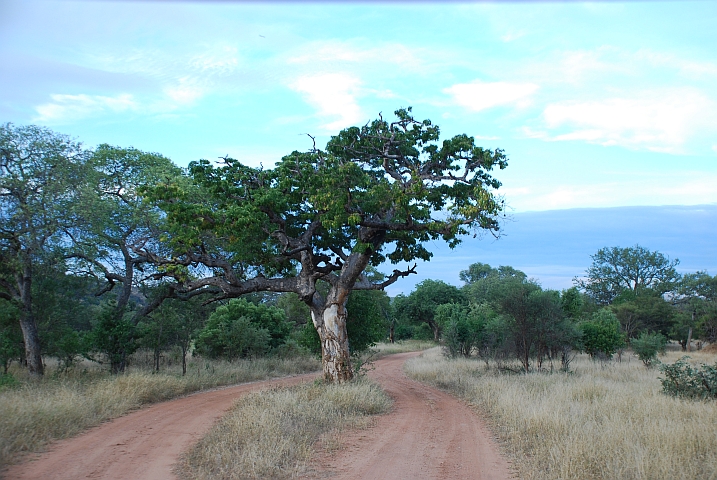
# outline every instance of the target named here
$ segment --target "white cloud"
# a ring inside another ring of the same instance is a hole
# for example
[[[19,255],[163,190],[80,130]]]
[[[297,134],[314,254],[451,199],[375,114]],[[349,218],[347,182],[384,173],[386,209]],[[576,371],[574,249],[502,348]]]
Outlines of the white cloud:
[[[52,102],[40,105],[34,108],[39,115],[32,120],[43,123],[56,123],[76,120],[107,113],[117,113],[137,110],[138,105],[131,94],[122,94],[112,97],[106,96],[79,94],[80,95],[51,94]]]
[[[547,128],[554,131],[563,129],[564,133],[551,134],[525,130],[529,136],[555,141],[580,140],[603,145],[618,145],[630,148],[642,148],[654,151],[679,152],[693,134],[715,129],[714,103],[702,93],[693,89],[673,89],[669,90],[654,90],[629,98],[621,97],[595,101],[551,103],[544,109],[543,116]]]
[[[504,195],[508,205],[518,211],[532,211],[573,208],[597,208],[630,205],[693,205],[717,203],[717,191],[713,188],[717,181],[717,174],[709,172],[688,171],[680,174],[651,174],[633,175],[616,173],[613,181],[596,184],[554,184],[538,182],[528,186],[517,186],[510,188],[500,188],[500,193]]]
[[[303,94],[305,100],[317,110],[320,117],[335,119],[321,126],[327,130],[334,131],[354,124],[363,118],[360,108],[356,102],[356,97],[361,83],[359,79],[351,75],[340,73],[332,73],[328,74],[301,76],[289,85],[292,89]]]
[[[524,107],[530,104],[530,96],[538,90],[538,85],[531,83],[489,82],[475,81],[471,83],[457,84],[443,90],[443,92],[451,95],[456,103],[472,111],[479,111],[502,105],[511,105],[520,107]]]
[[[175,102],[181,104],[190,104],[203,96],[206,90],[200,86],[190,77],[181,77],[175,84],[167,86],[163,92]]]

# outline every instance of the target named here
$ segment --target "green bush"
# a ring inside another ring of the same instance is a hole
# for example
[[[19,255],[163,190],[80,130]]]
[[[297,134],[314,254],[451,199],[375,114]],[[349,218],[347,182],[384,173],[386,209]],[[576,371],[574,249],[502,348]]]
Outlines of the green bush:
[[[477,349],[482,340],[485,327],[485,320],[478,315],[467,306],[455,304],[444,304],[437,307],[435,313],[435,321],[442,327],[443,350],[445,355],[454,358],[460,355],[466,357],[470,357],[474,349]]]
[[[631,346],[634,352],[647,368],[651,366],[657,361],[657,353],[664,353],[667,341],[665,337],[659,333],[651,333],[643,332],[639,337],[631,342]]]
[[[620,348],[624,347],[624,337],[620,330],[620,323],[614,314],[606,308],[594,313],[591,320],[583,322],[579,326],[582,336],[583,350],[592,357],[603,355],[609,358]]]
[[[717,399],[717,363],[713,366],[702,364],[698,367],[691,365],[687,360],[691,357],[685,356],[673,364],[664,364],[660,366],[660,370],[664,373],[665,378],[660,378],[664,393],[687,398],[706,399]]]
[[[198,354],[213,358],[224,358],[231,361],[240,358],[255,358],[266,354],[270,348],[271,335],[268,329],[259,327],[252,323],[250,319],[244,316],[234,319],[221,315],[216,317],[213,313],[204,329],[199,333],[196,343],[196,350]]]

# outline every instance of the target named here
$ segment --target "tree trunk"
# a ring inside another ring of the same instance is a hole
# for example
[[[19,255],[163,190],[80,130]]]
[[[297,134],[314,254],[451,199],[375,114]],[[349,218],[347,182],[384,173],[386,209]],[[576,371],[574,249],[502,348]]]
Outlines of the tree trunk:
[[[42,362],[40,341],[32,307],[32,295],[31,291],[32,279],[32,267],[28,256],[25,262],[22,274],[18,275],[18,285],[20,293],[22,306],[20,317],[20,324],[24,341],[27,364],[30,374],[40,376],[44,374],[44,367]]]
[[[687,342],[687,352],[691,352],[691,344],[693,331],[692,327],[689,327]]]
[[[346,300],[339,303],[328,303],[322,311],[316,311],[312,308],[312,320],[321,339],[323,372],[325,381],[339,383],[350,381],[353,377],[353,371],[350,359],[350,353],[346,325],[347,314],[345,306]]]
[[[186,354],[187,356],[187,349],[182,343],[181,347],[182,351],[182,375],[185,376],[187,371]]]

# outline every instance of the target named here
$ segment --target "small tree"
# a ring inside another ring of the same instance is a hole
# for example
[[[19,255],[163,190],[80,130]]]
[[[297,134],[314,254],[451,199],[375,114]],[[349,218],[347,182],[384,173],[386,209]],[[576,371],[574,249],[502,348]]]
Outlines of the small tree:
[[[444,354],[453,358],[461,355],[465,357],[470,357],[473,351],[479,347],[483,340],[483,336],[485,328],[485,318],[481,317],[480,310],[467,306],[454,304],[439,305],[436,309],[435,316],[436,322],[440,325],[443,332],[443,346]]]
[[[125,371],[128,357],[137,350],[138,346],[137,340],[138,334],[136,326],[126,314],[118,318],[115,301],[111,300],[103,305],[101,312],[92,330],[88,335],[88,340],[91,350],[105,355],[110,363],[110,370],[114,375]],[[102,362],[102,360],[92,357],[90,359]]]
[[[234,299],[219,307],[210,316],[204,328],[199,332],[196,346],[199,353],[214,358],[222,357],[232,360],[236,358],[255,357],[263,355],[285,343],[293,328],[293,324],[287,321],[283,310],[279,308],[262,304],[256,304],[243,299]]]
[[[646,367],[651,367],[657,360],[658,353],[664,353],[667,341],[667,339],[662,335],[658,333],[651,333],[643,332],[638,339],[634,339],[631,343],[631,347],[634,352]]]
[[[612,358],[612,356],[616,351],[624,346],[624,337],[620,330],[620,323],[612,312],[607,309],[602,309],[591,316],[591,320],[582,322],[579,326],[582,336],[583,350],[593,358],[603,355],[608,358]]]

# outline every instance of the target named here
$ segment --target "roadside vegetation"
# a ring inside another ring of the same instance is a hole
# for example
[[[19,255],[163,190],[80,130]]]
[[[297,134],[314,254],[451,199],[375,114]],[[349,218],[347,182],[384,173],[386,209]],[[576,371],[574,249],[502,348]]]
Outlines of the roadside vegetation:
[[[282,387],[251,393],[239,399],[232,411],[223,417],[183,458],[177,470],[181,478],[192,479],[235,479],[292,478],[305,471],[308,463],[318,443],[324,448],[336,448],[341,431],[350,428],[366,428],[371,422],[371,416],[387,412],[391,405],[391,399],[375,384],[363,378],[342,384],[330,384],[322,382],[307,383],[292,387]]]
[[[580,479],[714,479],[717,474],[717,439],[713,426],[717,413],[717,402],[688,400],[664,394],[658,377],[664,377],[658,369],[647,369],[641,361],[630,354],[624,354],[621,362],[593,360],[587,355],[578,355],[571,364],[571,373],[532,372],[527,374],[508,373],[473,359],[462,358],[448,359],[435,349],[408,361],[405,368],[410,377],[448,391],[466,400],[487,420],[518,472],[518,477],[525,480]],[[695,351],[693,355],[695,361],[714,365],[717,355]],[[670,351],[660,361],[673,363],[681,356],[680,352]]]
[[[125,414],[144,405],[169,399],[205,389],[320,370],[320,361],[304,354],[286,358],[270,357],[252,360],[242,359],[232,362],[194,358],[190,360],[186,375],[182,375],[181,363],[166,367],[159,373],[153,371],[151,352],[147,366],[136,365],[123,375],[111,375],[106,371],[85,363],[69,372],[49,371],[42,380],[33,379],[22,372],[16,372],[19,379],[12,385],[0,389],[0,466],[16,461],[22,453],[38,451],[53,440],[69,437],[102,422]]]

